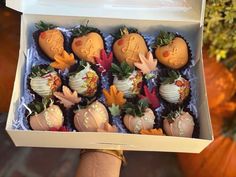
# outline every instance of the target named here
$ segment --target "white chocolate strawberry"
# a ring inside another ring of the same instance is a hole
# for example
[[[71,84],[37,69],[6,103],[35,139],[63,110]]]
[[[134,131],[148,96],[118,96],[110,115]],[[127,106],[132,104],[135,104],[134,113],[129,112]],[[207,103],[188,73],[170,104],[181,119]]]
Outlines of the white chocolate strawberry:
[[[61,85],[61,80],[57,73],[52,67],[48,66],[47,68],[43,68],[40,66],[36,66],[32,68],[32,71],[30,77],[30,86],[33,91],[42,97],[47,97],[52,95],[54,91],[56,91]]]
[[[134,70],[134,68],[131,68],[126,62],[122,62],[120,66],[113,64],[112,65],[111,71],[112,71],[114,78],[113,83],[119,91],[123,92],[125,96],[125,97],[129,98],[139,94],[141,89],[142,83],[142,73],[139,71]]]
[[[97,74],[91,67],[89,63],[86,63],[86,64],[83,69],[79,71],[74,73],[73,75],[69,76],[69,85],[71,89],[72,89],[81,95],[90,97],[95,95],[96,91],[97,93],[97,88],[99,80],[99,78]]]
[[[190,86],[189,81],[188,81],[181,76],[174,72],[170,72],[172,73],[169,73],[169,77],[164,80],[161,84],[160,89],[159,87],[159,92],[162,98],[169,102],[170,103],[175,103],[175,104],[183,102],[185,98],[189,95],[190,90]]]

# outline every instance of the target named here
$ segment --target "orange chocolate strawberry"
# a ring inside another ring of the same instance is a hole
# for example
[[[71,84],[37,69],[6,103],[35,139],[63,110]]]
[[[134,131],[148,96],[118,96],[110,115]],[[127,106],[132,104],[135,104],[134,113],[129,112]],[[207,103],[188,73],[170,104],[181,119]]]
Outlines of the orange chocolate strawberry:
[[[41,23],[36,24],[36,28],[40,31],[38,42],[40,47],[45,54],[51,59],[54,60],[54,56],[57,55],[61,55],[64,50],[64,39],[63,35],[60,30],[56,29],[55,30],[55,26],[51,24],[47,24],[41,21],[39,22]]]
[[[73,51],[76,55],[78,57],[82,60],[88,61],[89,62],[93,64],[95,64],[95,58],[99,58],[100,56],[100,52],[103,48],[104,50],[104,42],[102,37],[99,33],[99,31],[98,29],[86,26],[80,25],[80,27],[75,29],[72,31],[73,33],[74,38],[71,46]]]
[[[174,33],[161,31],[158,37],[157,38],[157,47],[155,51],[156,58],[157,58],[159,62],[168,67],[174,69],[179,69],[188,63],[188,48],[186,43],[185,40],[180,37],[177,37]]]
[[[115,42],[113,46],[113,50],[114,54],[118,61],[122,63],[124,61],[126,61],[130,66],[134,66],[135,61],[136,62],[140,62],[139,54],[146,56],[148,49],[145,42],[144,38],[139,34],[138,34],[136,29],[129,29],[125,27],[124,26],[121,30],[120,28],[120,34],[117,35],[120,35],[116,37],[120,38]]]

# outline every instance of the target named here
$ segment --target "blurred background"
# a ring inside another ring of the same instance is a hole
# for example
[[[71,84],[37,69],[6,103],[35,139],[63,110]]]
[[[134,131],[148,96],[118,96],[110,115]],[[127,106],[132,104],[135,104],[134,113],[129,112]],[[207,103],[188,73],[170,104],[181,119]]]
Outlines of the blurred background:
[[[215,140],[208,148],[199,155],[150,152],[126,152],[125,155],[129,164],[121,169],[121,177],[129,177],[133,176],[140,177],[189,177],[193,176],[204,177],[236,177],[236,119],[235,115],[236,105],[235,91],[236,87],[235,79],[236,75],[236,71],[235,67],[236,61],[236,4],[235,0],[221,0],[217,1],[209,0],[207,2],[205,17],[204,42],[204,64],[208,95],[209,107],[210,107]],[[20,13],[5,7],[4,1],[0,1],[0,105],[0,177],[71,177],[75,175],[76,170],[79,160],[79,151],[70,149],[26,148],[15,148],[5,131],[5,124],[14,82],[16,68],[18,57],[20,30]]]

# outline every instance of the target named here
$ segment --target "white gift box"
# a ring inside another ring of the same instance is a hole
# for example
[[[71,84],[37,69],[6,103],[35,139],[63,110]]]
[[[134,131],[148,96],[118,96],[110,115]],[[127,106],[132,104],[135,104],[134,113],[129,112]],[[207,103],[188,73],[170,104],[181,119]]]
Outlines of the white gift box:
[[[205,4],[205,0],[109,0],[46,0],[7,0],[7,6],[23,13],[21,19],[21,29],[20,46],[18,63],[12,98],[7,122],[6,129],[16,146],[48,147],[69,148],[106,149],[133,150],[144,151],[188,152],[197,153],[201,152],[205,147],[213,141],[213,136],[208,107],[206,91],[203,70],[202,54],[201,50],[202,46],[202,38],[203,24]],[[13,129],[12,123],[17,116],[17,108],[22,95],[23,81],[27,50],[32,42],[32,33],[35,31],[34,24],[40,20],[63,26],[73,26],[80,23],[85,20],[89,20],[89,25],[94,26],[105,32],[113,32],[117,26],[124,25],[137,28],[141,32],[147,32],[151,34],[158,30],[163,29],[170,30],[178,32],[185,37],[190,44],[194,60],[197,62],[195,68],[198,79],[196,82],[198,93],[198,101],[197,105],[199,116],[200,138],[188,138],[168,136],[141,135],[137,134],[106,133],[96,132],[60,132],[42,131],[20,130]]]

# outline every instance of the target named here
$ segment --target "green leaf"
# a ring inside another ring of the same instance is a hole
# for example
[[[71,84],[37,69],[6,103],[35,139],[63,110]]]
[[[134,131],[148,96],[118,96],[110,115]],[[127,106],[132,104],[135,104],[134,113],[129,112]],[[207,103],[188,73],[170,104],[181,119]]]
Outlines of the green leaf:
[[[137,104],[135,104],[131,102],[127,102],[122,108],[123,111],[127,114],[133,115],[134,116],[141,117],[143,116],[145,111],[149,104],[148,105],[148,100],[146,99],[142,99],[138,101]]]
[[[38,22],[40,23],[35,23],[35,27],[39,30],[42,31],[44,31],[56,28],[56,26],[52,24],[43,22],[43,21]]]
[[[46,66],[37,65],[39,66],[36,66],[32,67],[30,77],[34,78],[37,77],[41,77],[45,75],[54,71],[54,70],[55,69],[50,66],[44,67]]]
[[[170,84],[174,83],[175,80],[179,78],[180,74],[180,73],[173,70],[172,70],[168,72],[168,76],[166,77],[164,77],[160,78],[161,82],[161,84]]]
[[[100,32],[97,28],[91,27],[88,26],[88,20],[86,25],[80,25],[80,26],[79,28],[75,28],[71,30],[73,36],[75,37],[79,37],[89,34],[87,33],[95,32],[100,34]]]
[[[111,70],[112,74],[116,75],[118,78],[119,79],[125,79],[129,77],[134,70],[134,68],[129,66],[124,60],[120,65],[120,66],[117,65],[113,63],[111,67]]]
[[[162,31],[161,30],[157,38],[156,42],[156,46],[159,47],[167,45],[171,43],[175,37],[176,37],[174,33]]]
[[[135,28],[129,28],[125,26],[123,26],[117,31],[119,32],[116,32],[113,36],[117,39],[119,39],[123,37],[121,36],[131,33],[138,33],[138,30]]]

